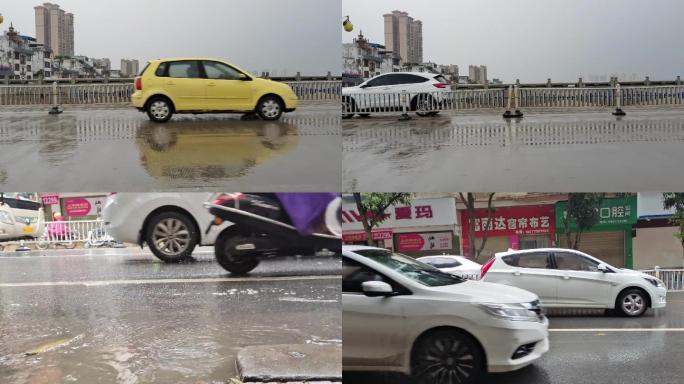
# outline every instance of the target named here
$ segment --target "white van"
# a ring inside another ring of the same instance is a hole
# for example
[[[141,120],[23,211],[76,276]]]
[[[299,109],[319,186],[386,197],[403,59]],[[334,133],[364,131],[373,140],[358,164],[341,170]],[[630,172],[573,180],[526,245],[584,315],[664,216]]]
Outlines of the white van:
[[[37,194],[33,193],[0,193],[0,242],[25,239],[35,239],[40,237],[43,233],[45,226],[44,213],[42,205]]]

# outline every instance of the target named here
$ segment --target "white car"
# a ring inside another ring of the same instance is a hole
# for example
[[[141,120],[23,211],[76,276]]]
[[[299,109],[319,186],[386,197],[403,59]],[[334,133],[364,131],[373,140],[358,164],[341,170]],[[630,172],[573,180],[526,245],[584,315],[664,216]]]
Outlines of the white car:
[[[498,253],[483,266],[481,276],[484,281],[504,284],[524,289],[539,295],[544,307],[587,308],[596,308],[615,309],[626,316],[634,317],[642,315],[649,308],[662,308],[666,306],[666,289],[661,281],[649,275],[636,271],[613,267],[585,253],[571,249],[543,248],[544,249],[514,250]]]
[[[421,72],[392,72],[379,75],[353,87],[346,87],[342,89],[342,114],[344,118],[350,118],[356,113],[364,117],[368,116],[371,112],[402,111],[405,105],[409,111],[414,111],[421,117],[437,115],[439,109],[449,98],[451,90],[451,84],[440,74]]]
[[[470,279],[479,280],[482,265],[467,258],[468,257],[457,255],[436,255],[434,256],[428,256],[417,258],[418,261],[428,264],[444,272],[458,275]]]
[[[43,233],[45,228],[44,213],[42,205],[38,200],[37,195],[16,193],[0,193],[0,241],[6,241],[24,239],[32,239],[40,237]]]
[[[202,204],[212,197],[212,193],[116,193],[108,197],[103,210],[103,218],[106,230],[115,240],[122,242],[135,243],[140,245],[147,244],[156,257],[166,262],[178,262],[188,259],[197,245],[207,246],[213,245],[217,237],[231,223],[224,223],[219,226],[213,226],[208,234],[204,232],[214,218]]]
[[[473,383],[487,372],[500,372],[516,370],[532,363],[548,351],[548,321],[540,310],[538,296],[525,290],[465,279],[445,273],[412,258],[383,249],[363,246],[343,246],[343,273],[342,292],[343,314],[343,371],[393,371],[413,376],[420,383]]]

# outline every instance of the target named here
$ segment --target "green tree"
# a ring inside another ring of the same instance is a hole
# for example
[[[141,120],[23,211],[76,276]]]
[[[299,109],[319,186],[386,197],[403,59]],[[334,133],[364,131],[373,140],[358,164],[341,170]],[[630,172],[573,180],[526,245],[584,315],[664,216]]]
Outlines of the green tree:
[[[366,245],[372,245],[372,229],[378,226],[390,216],[385,212],[389,207],[398,204],[406,206],[410,206],[411,202],[411,193],[353,193],[356,204],[363,226],[366,236]]]
[[[668,193],[663,193],[663,205],[665,209],[675,209],[675,211],[670,219],[670,223],[678,227],[679,231],[673,235],[680,241],[683,251],[683,257],[682,264],[684,267],[684,193],[666,192]]]
[[[567,240],[567,247],[574,249],[579,249],[580,240],[583,232],[590,229],[599,222],[600,218],[599,210],[603,199],[606,195],[603,193],[569,193],[567,208],[562,219],[563,226],[563,230]],[[576,226],[576,230],[573,239],[572,228],[573,222]]]
[[[468,213],[468,220],[469,224],[468,229],[469,249],[467,251],[467,256],[478,260],[484,248],[487,241],[489,232],[492,226],[492,221],[495,208],[492,207],[493,198],[496,193],[490,193],[488,197],[487,209],[488,217],[486,226],[484,226],[483,236],[479,248],[476,244],[475,227],[475,213],[476,209],[475,205],[476,199],[475,193],[470,192],[465,195],[463,193],[459,193],[460,200],[465,206]]]

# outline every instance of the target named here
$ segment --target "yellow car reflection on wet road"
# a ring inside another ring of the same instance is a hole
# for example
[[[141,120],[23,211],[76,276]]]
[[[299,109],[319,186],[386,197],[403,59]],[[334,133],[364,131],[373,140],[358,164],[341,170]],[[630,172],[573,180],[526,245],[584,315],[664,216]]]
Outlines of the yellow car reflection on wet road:
[[[230,135],[225,134],[227,124],[218,122],[203,121],[202,123],[151,127],[146,131],[141,131],[136,141],[142,164],[147,171],[153,178],[180,178],[188,180],[203,180],[215,178],[234,178],[244,176],[253,168],[268,161],[273,161],[276,157],[285,155],[296,148],[298,143],[297,129],[292,125],[280,122],[266,122],[252,121],[230,126]]]

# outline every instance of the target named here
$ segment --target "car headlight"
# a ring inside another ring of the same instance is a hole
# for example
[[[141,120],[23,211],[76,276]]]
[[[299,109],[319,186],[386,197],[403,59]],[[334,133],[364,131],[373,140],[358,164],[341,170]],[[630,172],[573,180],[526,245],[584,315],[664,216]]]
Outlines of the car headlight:
[[[515,321],[539,321],[539,318],[536,313],[528,309],[524,306],[520,304],[479,304],[479,307],[489,314],[495,317],[506,320]]]
[[[646,280],[654,286],[660,288],[664,288],[664,285],[662,281],[658,279],[654,278],[648,278],[644,277],[645,281]]]
[[[10,225],[14,224],[8,212],[4,211],[0,211],[0,222]]]

